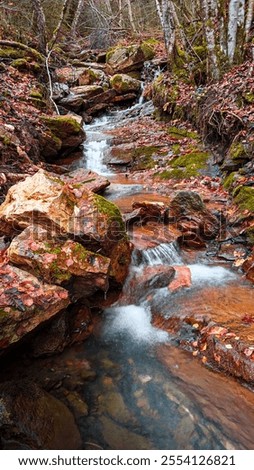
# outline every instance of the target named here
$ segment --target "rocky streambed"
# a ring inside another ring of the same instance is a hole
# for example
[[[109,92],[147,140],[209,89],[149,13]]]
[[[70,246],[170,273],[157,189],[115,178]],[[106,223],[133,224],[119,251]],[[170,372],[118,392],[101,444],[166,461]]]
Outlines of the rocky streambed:
[[[35,119],[36,158],[31,165],[32,141],[25,142],[23,133],[16,139],[15,126],[3,123],[0,141],[8,151],[30,164],[28,174],[1,172],[6,197],[0,209],[1,246],[0,333],[1,362],[0,393],[1,406],[0,448],[9,449],[252,449],[254,440],[251,430],[253,401],[254,316],[253,307],[253,256],[246,235],[249,214],[236,217],[227,193],[221,184],[220,171],[211,153],[204,147],[197,133],[188,126],[172,127],[154,120],[152,103],[141,99],[128,109],[115,110],[88,123],[101,111],[136,99],[141,87],[140,81],[124,77],[135,69],[140,72],[146,58],[147,49],[138,48],[123,54],[118,49],[107,55],[107,66],[80,64],[75,68],[62,68],[56,72],[59,81],[54,96],[62,112],[78,112],[87,123],[83,130],[80,116],[43,117],[43,128],[39,114],[29,108]],[[74,159],[72,153],[86,135],[82,158]],[[10,81],[20,73],[9,66]],[[38,165],[39,152],[46,161]]]

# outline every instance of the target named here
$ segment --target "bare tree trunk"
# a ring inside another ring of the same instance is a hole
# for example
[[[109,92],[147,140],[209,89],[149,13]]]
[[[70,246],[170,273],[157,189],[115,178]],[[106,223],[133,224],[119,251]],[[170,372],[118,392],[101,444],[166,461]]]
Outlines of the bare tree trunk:
[[[130,23],[133,31],[135,33],[137,33],[137,30],[135,24],[132,10],[131,1],[132,0],[127,0],[128,11]]]
[[[113,12],[112,7],[110,1],[111,0],[105,0],[106,5],[107,7],[108,13],[112,16],[113,16]]]
[[[251,26],[253,20],[254,12],[254,0],[249,0],[248,3],[248,7],[246,15],[245,30],[245,35],[246,41],[248,40],[251,27]]]
[[[165,46],[168,55],[172,54],[175,43],[176,36],[175,32],[175,28],[174,15],[172,9],[172,2],[169,0],[156,0],[156,5],[157,11],[161,24],[164,35]]]
[[[71,26],[71,31],[70,33],[73,38],[76,34],[76,31],[79,19],[83,9],[84,5],[84,0],[79,0],[78,3],[78,4],[73,20]]]
[[[230,0],[229,5],[229,9],[228,30],[228,38],[227,42],[228,58],[230,63],[234,63],[233,62],[236,46],[237,35],[238,21],[238,16],[239,10],[240,0]]]
[[[208,73],[213,79],[218,80],[219,76],[218,59],[217,61],[216,48],[215,25],[217,6],[215,0],[202,0],[200,2],[204,17],[204,30],[206,39],[208,55]]]
[[[47,46],[46,31],[46,21],[45,16],[41,2],[41,0],[32,0],[34,7],[37,19],[37,26],[39,38],[39,50],[42,54],[46,55]]]
[[[119,24],[120,28],[123,28],[123,0],[118,0],[119,10]]]
[[[50,49],[52,50],[53,47],[58,37],[59,32],[63,23],[64,17],[68,7],[68,4],[70,0],[64,0],[63,6],[61,11],[59,21],[56,28],[55,29],[52,37],[50,41]]]

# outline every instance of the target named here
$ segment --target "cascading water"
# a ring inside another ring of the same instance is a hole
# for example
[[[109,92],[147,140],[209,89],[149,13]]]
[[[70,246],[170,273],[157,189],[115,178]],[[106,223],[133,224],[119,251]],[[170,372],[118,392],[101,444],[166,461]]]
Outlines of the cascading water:
[[[200,317],[205,319],[209,308],[213,309],[214,305],[207,307],[210,289],[221,289],[220,299],[223,299],[228,285],[234,289],[240,276],[223,267],[195,264],[185,266],[176,243],[163,243],[155,247],[134,251],[129,275],[120,298],[111,308],[107,308],[96,325],[94,335],[83,344],[71,348],[64,353],[65,364],[83,364],[85,359],[96,373],[96,380],[78,385],[81,396],[88,405],[89,416],[79,416],[79,424],[85,449],[217,449],[249,449],[253,447],[254,435],[252,423],[254,419],[254,398],[250,391],[244,389],[230,377],[224,377],[203,367],[191,354],[179,349],[179,333],[162,331],[160,320],[172,320],[177,324],[186,317],[191,317],[200,312]],[[135,119],[139,115],[152,112],[154,106],[150,103],[143,103],[141,97],[139,102],[127,110],[115,111],[85,127],[87,139],[84,145],[84,158],[81,164],[110,178],[110,172],[103,159],[110,148],[110,137],[104,131]],[[166,276],[163,282],[155,285],[145,276],[154,270],[154,276],[171,266],[189,269],[193,281],[189,287],[172,293],[168,287]],[[117,205],[116,191],[119,191],[119,201],[124,192],[118,183],[112,197]],[[189,340],[194,338],[191,326],[183,321]],[[241,409],[237,415],[237,426],[234,406]],[[142,188],[139,188],[139,197],[142,197]],[[197,299],[192,306],[192,296]],[[131,184],[128,190],[134,192]],[[239,395],[245,398],[239,402]]]

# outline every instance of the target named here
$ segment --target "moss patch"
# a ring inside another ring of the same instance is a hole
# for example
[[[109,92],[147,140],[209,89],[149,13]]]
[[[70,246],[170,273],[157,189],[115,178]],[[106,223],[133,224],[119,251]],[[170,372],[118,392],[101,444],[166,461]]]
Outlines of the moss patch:
[[[199,176],[199,170],[205,169],[209,155],[207,152],[203,152],[198,149],[194,149],[189,153],[178,157],[171,162],[171,169],[164,170],[164,171],[155,175],[161,179],[172,179],[170,178],[178,179],[182,179]]]
[[[224,179],[223,186],[223,187],[229,191],[233,188],[233,185],[236,180],[235,176],[237,175],[237,172],[232,172]]]
[[[107,216],[108,220],[117,222],[118,226],[119,229],[125,233],[125,225],[123,221],[121,213],[119,209],[116,205],[109,201],[108,201],[100,195],[94,194],[93,197],[93,201],[95,206],[98,210],[98,212]]]
[[[241,210],[247,210],[254,213],[254,189],[253,187],[239,186],[233,191],[234,202],[239,206]]]
[[[48,127],[55,136],[62,140],[66,139],[67,136],[80,134],[79,133],[83,130],[81,126],[73,117],[69,116],[61,116],[53,117],[43,116],[41,119]]]
[[[239,160],[248,158],[244,145],[240,142],[236,143],[233,143],[230,147],[229,152],[229,156],[230,156],[232,160]]]
[[[168,134],[172,137],[180,140],[187,137],[188,138],[195,139],[195,140],[199,139],[199,136],[197,132],[193,131],[189,131],[186,129],[184,129],[176,127],[169,127],[167,130]]]

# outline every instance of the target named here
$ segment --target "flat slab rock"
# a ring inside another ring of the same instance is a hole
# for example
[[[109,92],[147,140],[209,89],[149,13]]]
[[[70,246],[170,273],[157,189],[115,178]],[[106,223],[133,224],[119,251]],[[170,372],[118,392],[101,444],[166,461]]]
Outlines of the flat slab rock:
[[[0,267],[0,350],[4,349],[20,340],[39,325],[52,317],[59,312],[67,307],[70,303],[68,293],[64,288],[58,286],[46,284],[41,282],[34,276],[20,269],[9,264],[5,264]]]

